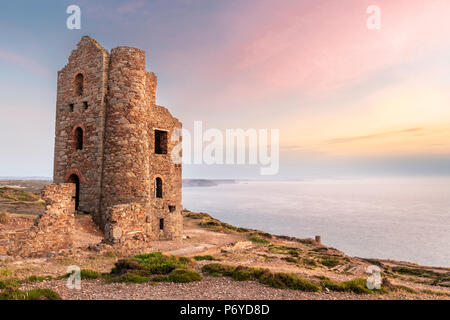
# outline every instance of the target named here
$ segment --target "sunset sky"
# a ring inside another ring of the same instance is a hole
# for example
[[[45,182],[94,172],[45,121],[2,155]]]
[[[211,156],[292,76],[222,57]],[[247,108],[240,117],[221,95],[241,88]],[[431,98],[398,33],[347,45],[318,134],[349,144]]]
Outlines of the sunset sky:
[[[186,0],[87,1],[16,1],[2,2],[0,13],[0,85],[1,89],[0,116],[1,153],[0,160],[0,176],[52,176],[54,124],[56,105],[56,72],[66,64],[69,55],[83,35],[90,35],[108,49],[121,45],[135,46],[146,51],[148,69],[156,73],[159,81],[157,103],[165,106],[191,130],[195,120],[202,120],[205,128],[280,129],[280,174],[274,178],[290,178],[404,175],[450,175],[450,6],[448,0]],[[185,166],[185,178],[258,178],[259,167]],[[67,30],[66,25],[66,7],[72,4],[80,5],[82,12],[82,30]],[[367,7],[375,4],[381,8],[381,30],[370,30],[366,27]]]

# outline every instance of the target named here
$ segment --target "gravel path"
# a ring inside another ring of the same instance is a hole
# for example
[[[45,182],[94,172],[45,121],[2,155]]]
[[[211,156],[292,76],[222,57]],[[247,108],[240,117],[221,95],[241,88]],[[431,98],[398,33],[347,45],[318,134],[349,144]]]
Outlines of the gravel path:
[[[63,299],[78,300],[185,300],[270,300],[274,299],[287,300],[337,300],[350,299],[355,300],[378,299],[411,299],[411,296],[402,296],[360,295],[344,293],[311,293],[292,290],[285,290],[277,289],[265,286],[253,281],[238,282],[228,278],[222,277],[205,277],[202,281],[184,284],[164,283],[152,284],[148,283],[144,284],[126,284],[120,283],[106,284],[100,280],[86,281],[82,281],[82,286],[81,290],[71,290],[67,289],[65,280],[56,281],[47,281],[30,285],[23,286],[22,289],[38,288],[48,288],[57,291]]]

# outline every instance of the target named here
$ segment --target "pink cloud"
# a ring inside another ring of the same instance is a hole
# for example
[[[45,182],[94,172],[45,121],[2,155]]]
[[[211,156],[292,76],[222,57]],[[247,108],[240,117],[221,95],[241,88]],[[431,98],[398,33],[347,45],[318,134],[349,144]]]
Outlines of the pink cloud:
[[[31,71],[32,72],[43,75],[48,75],[51,73],[50,70],[44,67],[34,60],[30,58],[23,56],[13,52],[7,51],[0,49],[0,59],[10,62],[23,68]]]
[[[445,45],[449,46],[449,42],[443,39],[443,35],[450,33],[450,8],[446,0],[381,0],[375,2],[380,6],[382,15],[381,31],[367,30],[366,21],[369,16],[365,11],[374,1],[348,0],[344,5],[339,1],[315,0],[307,2],[280,2],[257,14],[243,10],[231,17],[235,21],[229,21],[237,35],[237,39],[226,49],[222,63],[214,68],[210,68],[215,78],[242,76],[245,81],[235,83],[230,89],[243,95],[250,90],[247,76],[251,75],[254,81],[253,90],[275,91],[297,89],[313,92],[339,88],[365,79],[386,68],[414,61],[431,53],[440,46]]]

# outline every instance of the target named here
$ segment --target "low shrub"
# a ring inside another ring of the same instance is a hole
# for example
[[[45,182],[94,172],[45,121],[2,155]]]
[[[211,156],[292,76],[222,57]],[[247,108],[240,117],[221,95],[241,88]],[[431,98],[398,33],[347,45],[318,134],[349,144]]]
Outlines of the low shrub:
[[[341,260],[336,257],[330,256],[326,256],[328,257],[323,257],[320,261],[321,264],[327,267],[332,268],[336,266],[341,264]]]
[[[283,260],[290,263],[297,263],[298,261],[299,260],[292,257],[283,257],[282,260]]]
[[[272,235],[271,234],[266,232],[258,231],[257,234],[262,237],[269,239],[272,239]]]
[[[127,272],[129,273],[126,273],[117,278],[113,278],[108,281],[112,282],[129,283],[133,283],[137,284],[141,283],[145,283],[149,281],[149,278],[144,276],[139,275],[131,272]]]
[[[236,267],[216,263],[214,264],[209,264],[202,267],[202,272],[208,275],[212,275],[215,276],[219,275],[224,276],[232,276],[233,273],[236,269]]]
[[[168,279],[170,281],[176,283],[185,283],[197,281],[201,281],[202,279],[201,275],[194,271],[195,270],[185,269],[175,269],[169,274]]]
[[[273,273],[266,269],[256,268],[250,268],[242,266],[237,267],[219,264],[209,264],[202,267],[202,272],[211,275],[217,276],[219,275],[232,277],[234,280],[239,281],[256,280],[263,284],[276,288],[285,289],[290,289],[315,292],[320,290],[320,286],[295,274],[279,273]]]
[[[117,261],[109,276],[111,282],[122,282],[141,283],[149,281],[159,282],[168,280],[168,277],[163,277],[167,275],[172,275],[174,270],[180,270],[191,271],[186,268],[193,262],[190,258],[173,256],[174,255],[165,255],[160,252],[154,252],[150,253],[137,255],[131,258],[123,259]],[[177,271],[177,273],[173,274],[172,278],[176,280],[177,276],[181,271]],[[161,277],[150,277],[153,275],[160,275]],[[191,273],[187,271],[189,277]],[[182,282],[183,280],[177,281]]]
[[[343,283],[333,281],[327,278],[321,281],[321,286],[324,288],[326,288],[332,291],[343,292],[347,291],[346,287],[342,284]]]
[[[314,283],[295,274],[287,273],[271,273],[269,274],[264,274],[259,278],[259,282],[275,288],[286,289],[290,289],[303,291],[314,292],[318,292],[322,289],[320,286]]]
[[[116,264],[116,266],[113,271],[113,273],[124,273],[130,270],[139,271],[139,273],[143,275],[145,274],[149,275],[156,274],[168,274],[177,268],[181,267],[185,267],[192,262],[189,258],[164,255],[160,252],[153,252],[153,253],[137,255],[135,257],[126,259],[119,260]]]
[[[46,281],[54,279],[50,276],[41,276],[31,275],[33,276],[29,276],[25,281],[25,282],[30,283]]]
[[[327,279],[321,281],[321,285],[323,288],[327,288],[332,291],[343,292],[350,292],[358,294],[384,293],[388,292],[383,288],[371,290],[367,287],[367,281],[361,278],[357,278],[352,280],[344,282],[338,282]]]
[[[285,254],[290,255],[294,257],[298,257],[299,255],[298,251],[299,249],[294,247],[290,247],[281,245],[270,245],[268,251],[274,254]]]
[[[101,277],[101,276],[98,272],[91,270],[87,269],[83,269],[82,271],[81,269],[81,279],[86,280],[93,279],[97,279]]]
[[[301,261],[301,263],[307,266],[312,266],[310,267],[317,266],[317,264],[315,260],[314,259],[306,258],[302,258]]]
[[[233,271],[231,278],[232,276],[233,280],[240,281],[245,281],[252,280],[254,279],[254,275],[252,271],[251,270],[247,268],[243,268],[237,267],[234,272]]]
[[[432,277],[432,278],[441,276],[441,274],[430,270],[422,269],[418,268],[400,267],[393,267],[392,270],[393,271],[397,273],[409,275],[424,277]]]
[[[342,284],[346,290],[357,294],[369,294],[374,292],[377,290],[371,290],[367,288],[365,279],[358,278],[348,281],[342,283]]]
[[[157,275],[153,277],[150,280],[154,282],[167,282],[169,281],[168,276],[162,275]]]
[[[19,279],[13,278],[9,278],[11,279],[0,279],[0,291],[1,289],[14,288],[18,288],[20,285],[21,281]]]
[[[194,259],[197,261],[215,261],[219,260],[215,258],[210,255],[207,255],[203,256],[194,256]]]
[[[211,216],[209,214],[201,212],[195,212],[187,211],[187,210],[183,212],[186,212],[185,216],[194,219],[198,219],[211,218]]]
[[[6,290],[0,294],[0,300],[59,300],[61,299],[58,293],[52,290],[48,289],[34,289],[30,290],[24,290],[26,291],[18,290]]]
[[[307,245],[313,245],[317,243],[312,239],[310,238],[305,238],[307,239],[296,239],[297,242]]]

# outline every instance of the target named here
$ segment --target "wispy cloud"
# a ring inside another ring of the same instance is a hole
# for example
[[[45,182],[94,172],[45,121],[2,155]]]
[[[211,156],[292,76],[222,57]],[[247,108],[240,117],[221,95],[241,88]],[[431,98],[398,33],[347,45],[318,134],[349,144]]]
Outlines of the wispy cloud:
[[[0,49],[0,59],[16,65],[23,68],[35,73],[43,75],[47,75],[51,74],[50,70],[46,68],[33,59],[26,57],[17,53]]]
[[[418,132],[422,132],[425,130],[422,128],[409,128],[409,129],[394,131],[384,132],[358,136],[346,137],[331,139],[326,141],[327,144],[336,144],[345,143],[364,140],[370,140],[372,139],[383,138],[405,134],[413,134],[411,133],[417,134]]]

